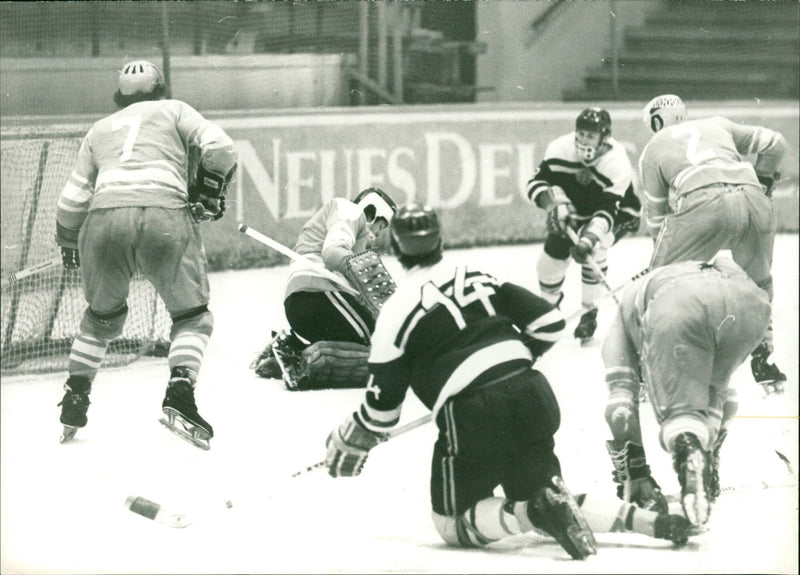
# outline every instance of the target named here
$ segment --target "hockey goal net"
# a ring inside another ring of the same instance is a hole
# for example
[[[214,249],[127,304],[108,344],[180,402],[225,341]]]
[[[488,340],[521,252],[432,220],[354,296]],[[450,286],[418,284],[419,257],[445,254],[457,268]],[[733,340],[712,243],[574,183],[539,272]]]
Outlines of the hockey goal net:
[[[23,271],[58,257],[60,252],[54,241],[57,199],[71,171],[85,130],[37,131],[29,128],[21,131],[4,129],[0,138],[0,190],[2,257],[2,320],[0,366],[3,375],[67,370],[71,342],[77,334],[86,304],[83,294],[80,273],[54,264],[26,277]],[[125,365],[144,355],[166,355],[171,322],[163,302],[150,283],[138,274],[132,282],[128,300],[129,312],[123,333],[109,344],[104,366]]]

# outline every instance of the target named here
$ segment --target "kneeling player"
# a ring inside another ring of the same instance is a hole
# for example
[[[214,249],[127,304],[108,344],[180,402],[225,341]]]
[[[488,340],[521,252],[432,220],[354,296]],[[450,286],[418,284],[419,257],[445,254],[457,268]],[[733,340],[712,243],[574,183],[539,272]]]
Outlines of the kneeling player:
[[[547,301],[514,284],[502,283],[489,274],[443,260],[438,218],[432,209],[414,204],[401,208],[391,225],[391,244],[404,270],[415,269],[385,303],[377,322],[369,360],[370,380],[362,405],[328,436],[326,463],[330,476],[358,476],[371,449],[387,438],[387,432],[399,422],[404,399],[409,387],[431,412],[440,432],[433,450],[430,484],[434,523],[442,538],[451,545],[467,547],[483,546],[507,536],[535,530],[552,536],[576,560],[597,553],[591,527],[604,531],[634,531],[684,544],[688,537],[688,522],[682,517],[655,513],[612,500],[610,504],[583,496],[573,498],[562,479],[559,459],[554,452],[554,435],[560,424],[559,406],[547,379],[531,365],[554,344],[565,328],[564,316]],[[497,485],[502,485],[506,498],[492,497]]]
[[[394,283],[375,253],[367,250],[392,220],[396,207],[394,201],[380,189],[368,188],[357,195],[353,201],[336,197],[316,212],[304,226],[294,250],[315,264],[326,267],[327,275],[300,262],[292,262],[284,304],[285,314],[291,329],[274,335],[260,356],[251,365],[260,377],[283,379],[288,389],[296,390],[363,387],[368,379],[367,362],[371,337],[380,303],[394,290]],[[333,281],[332,274],[339,278],[339,282]],[[342,286],[353,286],[349,291]]]

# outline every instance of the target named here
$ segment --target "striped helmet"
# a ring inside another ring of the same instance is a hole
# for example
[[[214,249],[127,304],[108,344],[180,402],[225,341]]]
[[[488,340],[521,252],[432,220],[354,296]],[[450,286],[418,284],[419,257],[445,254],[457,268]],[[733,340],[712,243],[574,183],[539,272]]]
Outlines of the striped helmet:
[[[162,86],[165,84],[163,75],[160,69],[149,61],[143,60],[137,60],[125,64],[119,74],[118,85],[119,91],[124,97],[138,93],[152,93],[158,86]]]
[[[653,99],[644,107],[643,114],[643,121],[654,133],[659,131],[665,127],[685,121],[687,117],[686,107],[681,98],[676,95],[668,94],[658,96]]]

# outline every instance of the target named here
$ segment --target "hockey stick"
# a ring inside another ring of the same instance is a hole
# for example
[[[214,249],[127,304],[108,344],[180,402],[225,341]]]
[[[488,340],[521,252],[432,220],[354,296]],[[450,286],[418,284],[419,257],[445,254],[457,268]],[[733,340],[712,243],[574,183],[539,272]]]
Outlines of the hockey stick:
[[[294,261],[307,266],[339,286],[346,292],[352,295],[359,296],[360,294],[345,280],[336,275],[322,265],[310,260],[305,256],[300,254],[267,236],[251,228],[247,225],[243,223],[238,226],[239,231],[261,243],[281,253]]]
[[[587,307],[581,306],[581,308],[573,312],[565,317],[565,323],[569,323],[578,317],[588,312],[598,308],[601,301],[609,296],[614,296],[615,301],[619,302],[616,297],[616,294],[628,287],[631,284],[647,274],[650,270],[649,267],[643,269],[615,288],[609,290],[595,302],[591,306]]]
[[[51,259],[19,271],[10,273],[9,275],[2,279],[2,289],[20,280],[25,278],[47,270],[57,265],[62,263],[62,259],[60,255]]]
[[[612,296],[616,303],[619,304],[619,300],[610,285],[605,275],[591,254],[586,257],[586,262],[599,278],[602,284]],[[566,230],[570,240],[571,240],[576,247],[579,242],[579,238],[576,232],[571,227],[567,226]]]
[[[386,441],[394,438],[428,423],[432,420],[432,414],[430,413],[409,423],[394,429],[386,433]],[[292,478],[297,478],[315,470],[323,468],[326,464],[325,460],[318,462],[292,474]]]

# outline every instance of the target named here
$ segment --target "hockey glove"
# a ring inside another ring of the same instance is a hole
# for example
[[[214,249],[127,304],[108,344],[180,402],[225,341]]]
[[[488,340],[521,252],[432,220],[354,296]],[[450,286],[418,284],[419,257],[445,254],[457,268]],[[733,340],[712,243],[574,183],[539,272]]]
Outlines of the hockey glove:
[[[56,233],[55,240],[61,251],[63,266],[68,269],[76,270],[80,268],[80,262],[77,245],[79,230],[67,228],[56,222]]]
[[[551,186],[537,198],[537,205],[546,210],[546,229],[549,234],[558,235],[566,235],[566,230],[568,226],[575,226],[572,216],[576,213],[574,206],[561,187],[555,186]]]
[[[208,220],[217,220],[222,217],[226,208],[225,195],[228,186],[236,170],[236,164],[224,176],[207,170],[200,164],[197,171],[194,183],[190,185],[188,192],[189,205],[192,216],[197,222]]]
[[[325,460],[329,475],[333,477],[351,477],[358,476],[361,472],[371,449],[388,438],[385,434],[375,433],[365,428],[358,413],[353,413],[337,428],[332,431],[328,437],[326,443],[327,452]]]
[[[772,176],[762,175],[757,175],[758,180],[765,188],[765,193],[768,197],[772,196],[774,185],[780,178],[780,173],[776,172]]]
[[[593,253],[595,245],[599,242],[599,237],[590,231],[583,231],[578,242],[571,250],[572,257],[577,263],[584,264]]]
[[[78,270],[80,267],[80,262],[79,253],[77,248],[61,247],[61,253],[63,266],[68,269],[74,270]]]
[[[614,243],[616,243],[626,235],[630,233],[636,233],[640,227],[641,218],[627,213],[627,212],[620,211],[618,214],[617,221],[613,229],[614,237]]]

